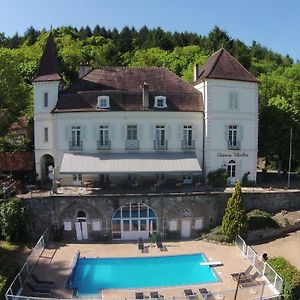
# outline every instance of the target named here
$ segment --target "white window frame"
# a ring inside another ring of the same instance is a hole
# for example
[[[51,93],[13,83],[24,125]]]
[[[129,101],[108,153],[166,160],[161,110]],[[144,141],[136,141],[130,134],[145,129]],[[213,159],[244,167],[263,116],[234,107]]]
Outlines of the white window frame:
[[[82,178],[83,180],[82,174],[78,173],[74,173],[76,174],[72,174],[73,184],[74,185],[81,185],[82,183]]]
[[[165,146],[166,142],[166,132],[165,125],[156,125],[155,128],[155,140],[157,141],[157,145],[160,146]]]
[[[71,140],[72,146],[77,147],[79,147],[81,144],[81,126],[79,125],[73,125],[71,129]]]
[[[228,105],[229,111],[238,111],[239,109],[239,96],[238,92],[234,91],[230,91],[228,97]]]
[[[97,105],[97,109],[101,109],[110,108],[109,97],[110,96],[98,96]]]
[[[183,128],[183,139],[185,143],[186,146],[192,146],[193,142],[193,126],[191,125],[184,125]]]
[[[127,125],[127,140],[138,140],[138,126],[135,124],[131,124]]]
[[[154,105],[155,108],[167,108],[166,97],[164,96],[155,96],[155,100]]]
[[[236,178],[237,169],[237,165],[235,161],[234,160],[230,160],[227,165],[227,171],[230,179],[231,178]]]
[[[99,142],[101,146],[107,146],[109,143],[109,125],[105,124],[101,124],[99,128]]]
[[[232,124],[228,126],[228,142],[229,142],[231,146],[235,147],[237,146],[239,141],[238,138],[238,125],[236,125]]]

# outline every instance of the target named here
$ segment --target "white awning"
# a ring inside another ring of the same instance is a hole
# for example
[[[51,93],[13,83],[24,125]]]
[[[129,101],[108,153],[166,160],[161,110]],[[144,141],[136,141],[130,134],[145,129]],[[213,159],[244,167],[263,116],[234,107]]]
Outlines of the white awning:
[[[198,160],[193,153],[169,153],[96,153],[98,154],[88,153],[83,154],[77,153],[65,153],[63,159],[60,170],[60,174],[72,174],[77,173],[88,174],[103,173],[101,174],[114,173],[171,173],[198,173],[202,171]]]

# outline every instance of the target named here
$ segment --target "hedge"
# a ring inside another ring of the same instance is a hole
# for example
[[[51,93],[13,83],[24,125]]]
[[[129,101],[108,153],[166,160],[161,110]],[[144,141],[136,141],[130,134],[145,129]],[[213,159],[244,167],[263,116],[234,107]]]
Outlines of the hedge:
[[[0,300],[4,300],[5,298],[5,294],[9,286],[12,282],[12,281],[18,272],[19,271],[19,267],[18,263],[14,262],[4,263],[6,262],[0,260],[1,265],[0,266]]]
[[[270,214],[264,211],[257,209],[251,211],[247,214],[248,220],[248,230],[255,230],[267,228],[278,228],[280,227],[278,223],[274,220]]]
[[[283,278],[284,282],[283,295],[283,299],[288,300],[299,300],[300,298],[300,271],[288,262],[285,258],[281,257],[273,257],[268,260],[268,262],[281,277]]]

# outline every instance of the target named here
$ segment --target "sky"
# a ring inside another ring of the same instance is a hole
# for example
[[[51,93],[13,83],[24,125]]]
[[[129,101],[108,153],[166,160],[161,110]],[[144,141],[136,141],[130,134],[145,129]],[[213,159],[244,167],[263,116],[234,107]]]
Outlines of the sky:
[[[191,31],[206,36],[216,24],[233,38],[239,39],[250,46],[253,40],[274,51],[284,55],[289,54],[294,60],[300,60],[300,0],[178,0],[58,0],[0,0],[0,31],[10,36],[17,32],[21,34],[31,25],[38,29],[70,25],[78,27],[89,25],[92,29],[97,24],[104,27],[121,29],[125,26],[133,26],[138,29],[145,25],[151,28],[159,26],[165,30],[172,31]]]

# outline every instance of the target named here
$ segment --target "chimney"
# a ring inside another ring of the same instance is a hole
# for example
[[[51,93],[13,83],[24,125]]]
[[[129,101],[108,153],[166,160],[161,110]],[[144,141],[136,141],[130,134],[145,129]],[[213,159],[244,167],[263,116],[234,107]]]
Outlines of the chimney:
[[[149,84],[146,82],[144,82],[141,86],[143,90],[143,106],[145,110],[145,108],[148,109],[149,107]]]
[[[194,64],[194,82],[198,79],[199,75],[199,65],[198,64]]]
[[[89,64],[87,63],[81,63],[79,66],[79,79],[80,79],[86,75],[90,70]]]

